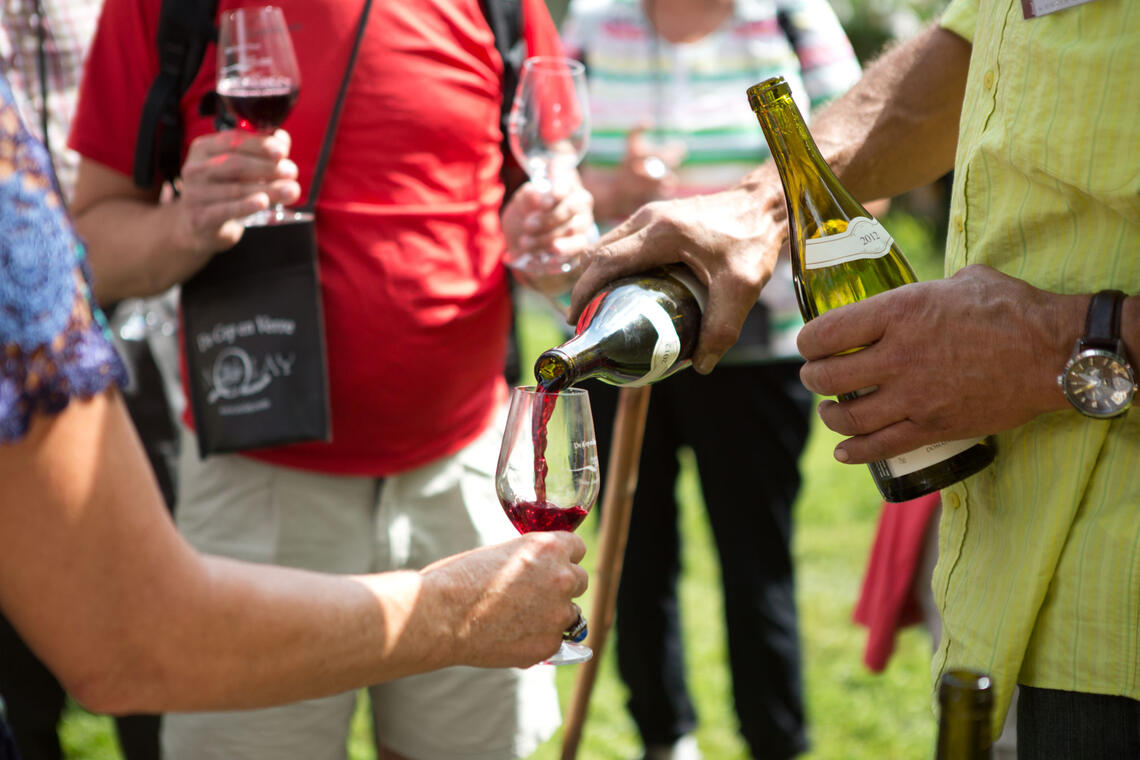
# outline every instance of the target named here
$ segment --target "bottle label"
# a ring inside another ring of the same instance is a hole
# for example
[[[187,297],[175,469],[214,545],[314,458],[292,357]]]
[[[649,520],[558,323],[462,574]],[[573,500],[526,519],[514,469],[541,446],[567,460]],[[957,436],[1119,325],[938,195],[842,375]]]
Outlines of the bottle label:
[[[707,304],[708,294],[706,286],[697,278],[687,266],[683,265],[676,265],[667,267],[670,276],[675,279],[683,285],[691,292],[699,307],[702,313],[704,312]]]
[[[877,220],[865,217],[857,217],[850,220],[847,227],[842,233],[805,240],[804,253],[804,265],[806,269],[818,269],[833,266],[854,260],[880,258],[889,252],[893,239]]]
[[[680,354],[681,345],[679,335],[667,310],[659,304],[654,304],[642,313],[651,323],[657,334],[657,339],[652,353],[650,370],[638,380],[625,384],[631,387],[637,387],[650,384],[662,378],[675,364]]]
[[[907,453],[884,461],[893,477],[898,477],[915,472],[950,458],[970,448],[983,439],[977,438],[975,439],[937,442]]]

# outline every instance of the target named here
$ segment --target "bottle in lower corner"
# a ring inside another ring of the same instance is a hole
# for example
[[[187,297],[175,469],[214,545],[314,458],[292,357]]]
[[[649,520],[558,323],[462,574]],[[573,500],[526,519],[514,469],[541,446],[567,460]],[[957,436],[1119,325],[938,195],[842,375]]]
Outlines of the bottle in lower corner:
[[[983,673],[966,669],[952,669],[945,672],[941,678],[938,692],[939,706],[939,723],[936,748],[936,760],[987,760],[992,757],[991,748],[991,730],[993,702],[992,680]]]
[[[701,316],[707,295],[706,289],[686,266],[673,265],[644,273],[617,279],[598,292],[584,309],[576,325],[575,335],[563,344],[545,351],[536,360],[534,374],[539,385],[547,390],[558,391],[592,377],[617,386],[638,386],[651,384],[688,366],[699,336]]]
[[[797,299],[805,322],[829,310],[917,281],[914,271],[890,235],[844,187],[822,157],[791,94],[790,85],[780,76],[764,81],[748,89],[748,99],[760,123],[783,185],[788,213],[793,275]],[[884,499],[893,502],[907,501],[944,488],[985,468],[994,459],[994,447],[987,440],[944,441],[868,466]]]

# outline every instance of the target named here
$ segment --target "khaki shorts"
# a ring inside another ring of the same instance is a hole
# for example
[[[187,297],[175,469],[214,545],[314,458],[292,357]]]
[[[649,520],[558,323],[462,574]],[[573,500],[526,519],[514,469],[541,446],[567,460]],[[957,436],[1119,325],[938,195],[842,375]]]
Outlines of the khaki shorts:
[[[183,432],[177,520],[180,531],[201,551],[241,559],[336,573],[357,573],[422,567],[437,559],[476,546],[504,541],[516,535],[494,495],[493,475],[502,428],[497,422],[459,453],[415,470],[383,479],[324,475],[273,466],[241,456],[212,456],[200,462],[192,432]],[[529,756],[561,723],[552,666],[537,666],[527,670],[452,668],[372,686],[369,690],[378,743],[414,760],[501,760]],[[221,713],[168,714],[164,718],[162,734],[164,760],[326,760],[342,759],[357,694],[352,692],[270,709]]]

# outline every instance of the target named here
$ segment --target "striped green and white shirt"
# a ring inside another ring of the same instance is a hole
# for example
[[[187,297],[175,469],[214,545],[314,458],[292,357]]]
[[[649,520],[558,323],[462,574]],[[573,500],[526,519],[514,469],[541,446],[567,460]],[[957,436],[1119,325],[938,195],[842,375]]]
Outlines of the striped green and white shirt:
[[[983,263],[1055,293],[1088,293],[1109,287],[1140,294],[1140,4],[1129,0],[1098,0],[1027,21],[1017,0],[953,0],[940,24],[973,43],[957,153],[946,267],[949,274],[971,263]],[[935,659],[935,670],[961,665],[985,669],[995,678],[998,700],[994,730],[998,734],[1014,684],[1140,698],[1140,409],[1102,422],[1066,410],[1047,414],[997,437],[997,459],[988,469],[945,492],[934,591],[944,618],[944,638]]]
[[[624,160],[628,132],[639,125],[650,125],[649,138],[658,142],[683,141],[687,151],[677,173],[679,196],[718,191],[730,186],[768,157],[767,144],[746,99],[747,88],[771,76],[785,76],[806,119],[811,109],[843,93],[860,77],[860,67],[847,37],[827,0],[737,0],[732,16],[714,31],[696,42],[673,44],[657,36],[643,13],[641,0],[572,0],[561,32],[568,53],[585,61],[589,72],[591,135],[586,164],[602,178]],[[769,307],[772,353],[776,356],[796,356],[795,335],[802,324],[787,264],[776,272],[760,298]],[[621,220],[598,220],[604,224]]]

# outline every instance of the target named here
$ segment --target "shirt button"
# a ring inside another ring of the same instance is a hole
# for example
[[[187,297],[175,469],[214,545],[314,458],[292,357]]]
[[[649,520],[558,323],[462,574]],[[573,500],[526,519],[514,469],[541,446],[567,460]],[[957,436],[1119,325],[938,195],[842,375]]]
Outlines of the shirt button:
[[[993,71],[991,70],[986,72],[984,76],[983,83],[984,89],[989,90],[993,88],[994,82],[995,77]]]
[[[961,500],[959,496],[956,492],[949,492],[944,495],[944,503],[952,509],[956,509],[961,506]]]

